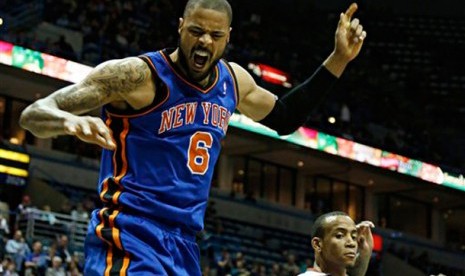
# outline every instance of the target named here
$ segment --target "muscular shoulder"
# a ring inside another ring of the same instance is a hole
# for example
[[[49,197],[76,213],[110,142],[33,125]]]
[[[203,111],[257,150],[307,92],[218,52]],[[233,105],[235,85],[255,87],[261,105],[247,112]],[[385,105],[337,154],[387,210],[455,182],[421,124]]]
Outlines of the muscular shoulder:
[[[255,89],[256,89],[256,84],[253,78],[248,71],[238,64],[233,62],[229,62],[230,65],[232,69],[233,70],[237,80],[239,93],[240,98],[242,98]]]
[[[97,66],[86,79],[85,83],[98,87],[99,91],[104,91],[109,94],[118,94],[121,99],[136,109],[139,109],[144,107],[151,103],[155,95],[155,87],[152,80],[151,71],[146,63],[141,59],[137,57],[130,57],[123,59],[111,60],[103,63]]]
[[[130,58],[111,60],[103,63],[99,65],[94,69],[86,80],[86,82],[93,82],[93,84],[97,84],[100,88],[108,90],[112,92],[119,92],[123,93],[131,91],[151,80],[150,77],[151,72],[147,64],[142,59],[135,57],[130,57]]]

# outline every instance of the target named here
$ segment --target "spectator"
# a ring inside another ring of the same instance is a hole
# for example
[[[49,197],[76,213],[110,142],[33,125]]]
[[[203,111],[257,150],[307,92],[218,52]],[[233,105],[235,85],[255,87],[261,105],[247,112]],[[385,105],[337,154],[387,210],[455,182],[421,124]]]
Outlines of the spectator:
[[[16,266],[14,261],[11,259],[7,257],[2,263],[2,266],[4,270],[2,275],[5,276],[19,276],[19,275],[16,270]]]
[[[296,259],[294,254],[291,253],[287,255],[287,262],[283,264],[282,268],[283,274],[284,275],[295,275],[299,273],[300,271],[300,269],[296,262]]]
[[[82,276],[82,272],[81,274],[82,269],[79,266],[79,262],[73,255],[73,258],[71,262],[69,264],[67,271],[67,276]]]
[[[51,207],[48,205],[44,205],[43,208],[43,213],[41,217],[41,220],[46,221],[51,225],[53,225],[57,222],[57,218],[56,217],[51,211]]]
[[[71,212],[71,216],[73,220],[83,220],[87,221],[89,219],[89,215],[87,211],[84,208],[84,206],[81,202],[77,203],[75,209],[74,208]]]
[[[71,215],[72,207],[69,201],[70,200],[64,199],[60,207],[59,213],[67,215]]]
[[[254,276],[268,276],[266,272],[266,267],[263,263],[259,262],[255,262],[251,270],[251,274]]]
[[[387,218],[385,216],[381,216],[379,220],[379,227],[384,228],[388,228]]]
[[[6,237],[6,236],[10,234],[10,230],[9,228],[8,221],[0,212],[0,238]]]
[[[17,207],[16,212],[19,215],[25,215],[26,213],[26,209],[33,207],[30,196],[28,195],[24,195],[21,202]]]
[[[271,269],[270,276],[282,276],[281,264],[280,266],[280,264],[275,262],[275,263],[272,264]]]
[[[312,267],[312,260],[310,258],[306,258],[304,262],[303,261],[300,267],[300,272],[305,272],[307,269]]]
[[[230,254],[227,249],[228,248],[223,248],[221,251],[221,253],[216,259],[217,268],[218,276],[225,276],[231,273],[232,265],[232,260]]]
[[[69,240],[67,235],[61,234],[58,238],[57,250],[56,251],[56,256],[59,256],[66,266],[72,261],[72,256],[69,250]]]
[[[61,35],[58,40],[54,44],[56,53],[55,51],[54,55],[55,54],[69,60],[76,61],[77,61],[77,57],[75,52],[73,48],[70,43],[67,42],[65,36]]]
[[[46,271],[47,267],[47,254],[45,254],[42,250],[42,245],[41,241],[38,241],[38,240],[33,243],[32,248],[32,252],[27,255],[25,261],[25,276],[40,275],[44,275]]]
[[[4,255],[5,251],[5,247],[6,241],[7,238],[10,233],[9,224],[8,226],[8,221],[0,212],[0,260],[3,260]]]
[[[13,238],[8,240],[5,248],[7,253],[11,256],[15,264],[17,271],[21,271],[22,269],[23,262],[25,261],[26,257],[30,252],[29,246],[28,246],[23,237],[22,231],[20,230],[16,230],[14,234]]]
[[[52,266],[48,268],[45,275],[48,276],[66,276],[66,273],[64,268],[63,267],[62,259],[58,256],[54,256],[52,260]]]
[[[233,264],[232,268],[231,273],[232,276],[247,276],[251,275],[251,272],[247,269],[247,265],[243,254],[242,252],[237,252],[234,261],[233,259]]]

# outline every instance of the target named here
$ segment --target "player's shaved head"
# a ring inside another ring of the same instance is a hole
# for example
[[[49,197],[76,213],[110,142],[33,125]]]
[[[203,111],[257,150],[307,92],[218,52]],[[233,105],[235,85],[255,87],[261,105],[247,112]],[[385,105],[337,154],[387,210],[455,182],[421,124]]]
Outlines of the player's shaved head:
[[[326,232],[326,225],[334,218],[338,216],[345,216],[349,217],[350,216],[346,213],[341,211],[333,211],[335,212],[330,212],[322,215],[318,217],[314,223],[312,228],[311,235],[312,237],[316,237],[323,238]]]
[[[231,24],[232,20],[232,9],[228,1],[224,0],[189,0],[186,5],[184,10],[183,17],[187,17],[191,11],[195,9],[196,8],[200,8],[216,10],[216,11],[223,12],[227,14],[229,20],[229,24]]]

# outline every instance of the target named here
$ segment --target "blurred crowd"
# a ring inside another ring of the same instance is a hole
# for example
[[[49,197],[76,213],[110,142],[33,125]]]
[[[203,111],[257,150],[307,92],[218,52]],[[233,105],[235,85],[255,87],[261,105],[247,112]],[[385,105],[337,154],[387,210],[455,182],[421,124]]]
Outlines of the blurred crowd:
[[[431,89],[426,82],[435,71],[429,67],[440,66],[441,76],[449,74],[465,80],[465,72],[459,67],[451,65],[439,57],[435,61],[421,39],[412,37],[405,43],[412,46],[405,59],[415,61],[414,56],[423,55],[418,59],[425,64],[409,63],[395,65],[396,60],[390,60],[402,54],[402,37],[385,29],[381,31],[393,34],[387,38],[376,32],[384,22],[379,17],[383,10],[367,16],[362,8],[358,15],[363,19],[370,36],[364,51],[347,72],[328,101],[316,111],[307,124],[320,130],[417,159],[446,167],[449,171],[461,173],[465,167],[465,160],[458,154],[462,146],[461,137],[455,132],[453,122],[446,121],[442,127],[448,136],[439,135],[438,125],[432,125],[435,120],[412,120],[415,116],[427,118],[437,117],[434,103],[424,106],[426,98],[421,96],[423,89]],[[60,27],[80,33],[82,37],[82,48],[76,50],[64,35],[55,40],[22,30],[13,30],[0,36],[13,43],[87,64],[95,65],[105,60],[119,58],[177,45],[177,25],[185,1],[178,0],[142,1],[74,0],[44,0],[43,20]],[[247,67],[248,62],[259,62],[271,65],[290,73],[294,85],[304,80],[332,49],[334,27],[337,21],[336,12],[323,13],[305,1],[296,1],[286,7],[287,11],[283,12],[279,1],[274,5],[264,5],[259,1],[252,3],[242,0],[230,1],[235,12],[231,42],[226,50],[226,58]],[[280,95],[286,88],[260,83]],[[18,4],[16,0],[6,0],[3,4],[4,9]],[[392,53],[388,45],[401,41],[396,47],[401,47]],[[328,117],[334,117],[337,123],[328,123]],[[277,18],[286,24],[272,24]],[[396,28],[389,17],[386,24]],[[442,45],[437,43],[430,47],[438,47]]]
[[[426,275],[463,275],[463,271],[450,267],[439,264],[433,259],[429,256],[428,252],[424,251],[418,252],[412,247],[397,246],[391,243],[386,251],[395,255],[407,263],[415,267],[419,270]]]
[[[69,221],[82,221],[85,225],[89,218],[90,204],[82,204],[80,203],[73,205],[66,201],[62,204],[62,208],[58,210],[52,210],[49,205],[44,205],[41,211],[36,207],[28,195],[24,195],[21,202],[15,209],[8,213],[0,212],[0,256],[2,275],[49,276],[78,276],[82,275],[83,262],[83,250],[74,246],[70,239],[73,234],[69,230]],[[34,235],[30,227],[31,216],[34,216],[33,221],[38,228],[38,220],[49,226],[43,228],[40,235]],[[61,219],[61,217],[68,217],[67,221]]]

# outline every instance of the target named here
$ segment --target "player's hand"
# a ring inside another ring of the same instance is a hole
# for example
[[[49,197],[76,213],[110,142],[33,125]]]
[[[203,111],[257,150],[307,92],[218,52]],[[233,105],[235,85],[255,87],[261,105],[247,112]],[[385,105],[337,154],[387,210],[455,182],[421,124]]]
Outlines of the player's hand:
[[[341,13],[335,36],[335,53],[341,56],[349,61],[353,60],[358,55],[360,51],[367,34],[360,22],[357,18],[351,19],[358,8],[357,3],[352,3],[345,13]]]
[[[371,256],[374,244],[371,228],[375,228],[373,222],[369,221],[362,221],[356,225],[358,236],[357,234],[357,239],[359,252],[361,256]]]
[[[65,133],[69,135],[73,135],[77,137],[81,140],[88,143],[96,144],[104,148],[111,150],[115,149],[116,145],[113,141],[111,134],[111,131],[104,123],[100,118],[88,116],[74,116],[74,115],[64,120],[64,127]]]

